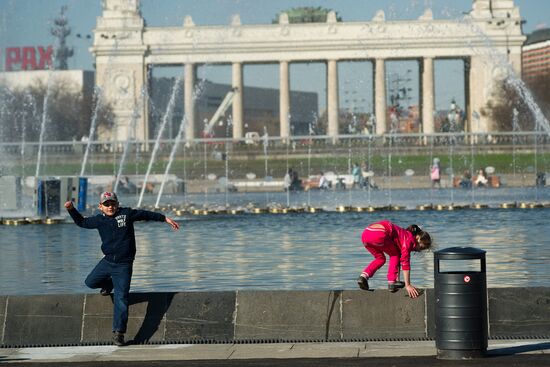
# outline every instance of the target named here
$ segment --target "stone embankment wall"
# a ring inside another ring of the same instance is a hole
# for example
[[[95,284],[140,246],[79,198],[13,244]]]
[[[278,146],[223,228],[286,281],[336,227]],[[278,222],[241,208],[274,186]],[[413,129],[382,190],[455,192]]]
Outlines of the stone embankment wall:
[[[132,293],[127,338],[137,343],[161,343],[178,342],[207,343],[245,343],[289,341],[418,340],[433,339],[435,335],[434,314],[434,289],[426,289],[418,299],[409,299],[404,291],[392,294],[385,290],[370,292],[358,291],[247,291],[156,293]],[[109,342],[111,337],[112,299],[95,294],[71,294],[66,295],[14,296],[0,296],[0,338],[2,347],[28,346],[89,345]],[[489,337],[493,339],[518,337],[523,338],[550,338],[550,288],[494,288],[488,290]]]

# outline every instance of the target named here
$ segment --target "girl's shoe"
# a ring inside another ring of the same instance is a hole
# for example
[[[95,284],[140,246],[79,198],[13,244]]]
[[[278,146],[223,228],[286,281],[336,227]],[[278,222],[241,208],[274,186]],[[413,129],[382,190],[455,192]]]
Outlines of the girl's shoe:
[[[400,289],[405,287],[405,283],[401,281],[396,281],[392,283],[390,283],[388,284],[388,288],[392,293],[396,292]]]
[[[369,287],[367,278],[363,277],[364,276],[359,276],[357,280],[358,286],[363,290],[369,290]]]

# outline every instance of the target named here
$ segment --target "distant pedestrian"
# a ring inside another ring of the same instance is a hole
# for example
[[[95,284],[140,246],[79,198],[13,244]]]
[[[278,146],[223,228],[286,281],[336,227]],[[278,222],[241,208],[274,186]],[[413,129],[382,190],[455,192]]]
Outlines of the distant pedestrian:
[[[112,192],[103,192],[100,197],[99,209],[102,213],[91,217],[83,217],[73,205],[72,201],[67,201],[64,205],[70,215],[77,226],[88,229],[97,229],[102,241],[101,249],[104,255],[102,259],[87,277],[84,284],[93,289],[101,288],[100,294],[108,297],[114,289],[114,311],[112,328],[113,332],[113,340],[116,345],[120,346],[124,345],[124,337],[127,327],[128,315],[129,293],[133,264],[136,252],[136,248],[134,228],[134,222],[148,220],[166,222],[175,230],[179,230],[179,224],[162,214],[144,210],[138,210],[119,206],[117,195]]]
[[[362,178],[360,165],[356,163],[353,163],[352,173],[353,181],[353,187],[360,187],[360,183]]]
[[[319,189],[324,190],[326,190],[330,188],[331,187],[331,183],[330,182],[324,173],[325,172],[320,172],[319,185]]]
[[[431,187],[434,188],[436,184],[439,188],[441,188],[441,183],[440,181],[441,177],[441,173],[440,162],[439,158],[433,158],[433,163],[430,168]]]
[[[410,283],[410,256],[411,252],[420,252],[431,248],[432,244],[431,236],[416,225],[411,225],[405,229],[398,226],[387,220],[384,220],[368,225],[362,234],[362,242],[366,249],[374,256],[374,260],[363,270],[357,281],[360,288],[364,290],[369,290],[368,279],[374,276],[377,270],[381,268],[386,262],[385,254],[389,254],[389,262],[387,278],[388,282],[388,289],[393,292],[397,291],[401,288],[405,288],[410,298],[416,298],[419,294],[418,290]],[[399,272],[400,266],[403,271],[404,282],[399,280]]]
[[[286,173],[283,180],[283,187],[285,192],[288,191],[290,191],[292,183],[293,177],[293,172],[292,168],[289,168]]]
[[[487,176],[484,169],[483,170],[482,168],[478,170],[478,173],[475,181],[475,185],[478,187],[488,187],[488,183],[489,183]]]

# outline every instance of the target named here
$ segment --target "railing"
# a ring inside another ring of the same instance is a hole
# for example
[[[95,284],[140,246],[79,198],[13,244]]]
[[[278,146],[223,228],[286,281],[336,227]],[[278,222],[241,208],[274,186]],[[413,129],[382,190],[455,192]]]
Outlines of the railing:
[[[297,136],[289,138],[271,137],[262,137],[255,139],[214,138],[189,140],[180,142],[171,171],[181,177],[203,179],[212,173],[219,177],[244,177],[249,173],[254,173],[257,178],[267,176],[282,177],[288,168],[295,168],[303,175],[317,174],[322,171],[331,171],[340,174],[350,174],[353,163],[367,165],[378,177],[404,175],[406,170],[413,170],[416,175],[426,175],[434,157],[440,158],[444,169],[452,170],[452,174],[461,174],[467,170],[474,172],[483,167],[494,166],[498,173],[514,174],[521,172],[528,174],[550,171],[550,138],[545,132],[487,133],[485,134],[455,133],[419,134],[343,135],[337,138],[326,136]],[[94,175],[113,175],[119,171],[123,154],[126,146],[125,165],[122,171],[137,175],[144,174],[154,147],[155,141],[93,141],[90,145],[89,157],[83,172]],[[72,175],[79,174],[87,143],[78,141],[54,142],[42,143],[41,173],[45,175]],[[12,143],[0,143],[0,174],[33,175],[39,144],[35,142],[16,142]],[[152,173],[163,174],[176,140],[161,140],[156,156],[156,164]]]
[[[296,136],[288,138],[272,137],[253,139],[214,138],[185,140],[181,142],[188,150],[198,150],[204,144],[218,147],[227,144],[231,146],[232,151],[249,151],[262,150],[267,143],[267,148],[274,148],[285,151],[287,144],[293,152],[304,147],[312,147],[329,151],[340,148],[372,145],[378,147],[394,147],[443,148],[451,146],[460,147],[473,145],[478,146],[532,146],[537,143],[542,145],[550,143],[550,136],[544,132],[501,132],[499,133],[446,133],[424,134],[395,134],[373,135],[341,135],[337,138],[326,136]],[[50,141],[42,143],[42,152],[56,154],[83,154],[88,143],[77,141]],[[10,143],[0,143],[0,153],[17,155],[24,154],[37,154],[39,147],[39,142],[14,142]],[[93,141],[90,145],[90,152],[103,154],[122,153],[127,141]],[[148,141],[131,141],[129,145],[132,151],[148,152],[152,150],[155,143],[152,139]],[[172,139],[160,140],[159,152],[170,152],[175,141]]]

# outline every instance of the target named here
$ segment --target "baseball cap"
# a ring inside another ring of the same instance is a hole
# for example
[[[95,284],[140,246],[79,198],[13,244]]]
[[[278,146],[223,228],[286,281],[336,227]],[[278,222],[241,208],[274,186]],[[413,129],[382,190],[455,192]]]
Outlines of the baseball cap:
[[[100,196],[100,204],[102,204],[106,202],[107,201],[111,201],[118,202],[118,200],[117,196],[114,192],[110,192],[106,191],[107,192],[103,192]]]

